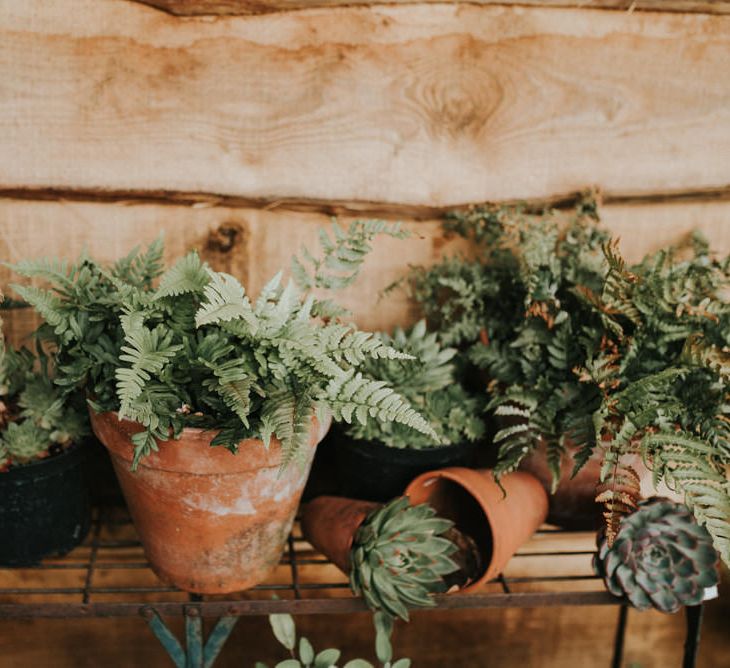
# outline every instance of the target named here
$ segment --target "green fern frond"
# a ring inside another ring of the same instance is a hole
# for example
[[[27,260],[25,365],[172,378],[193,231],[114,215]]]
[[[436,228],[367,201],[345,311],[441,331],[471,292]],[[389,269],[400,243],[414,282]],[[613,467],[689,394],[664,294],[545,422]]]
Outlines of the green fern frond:
[[[35,278],[55,284],[67,288],[71,285],[70,273],[68,263],[64,260],[45,258],[40,258],[36,259],[26,259],[14,264],[5,263],[5,265],[12,269],[19,274],[28,278]]]
[[[63,311],[63,304],[61,300],[53,291],[39,288],[37,287],[14,284],[10,286],[22,299],[32,306],[47,323],[56,330],[57,334],[61,334],[67,329],[67,319]]]
[[[362,374],[351,369],[340,377],[330,380],[319,400],[324,401],[332,408],[334,419],[351,423],[354,419],[365,425],[370,417],[378,420],[403,424],[437,440],[438,436],[429,423],[402,397],[391,388],[387,386],[385,381],[378,381],[365,378]]]
[[[302,290],[317,288],[336,290],[346,288],[354,282],[365,259],[372,249],[372,240],[379,235],[385,235],[399,239],[409,238],[410,233],[402,227],[401,223],[390,223],[380,220],[356,220],[345,230],[333,219],[330,235],[322,228],[319,234],[322,258],[315,258],[306,248],[302,253],[302,258],[292,258],[292,276]]]
[[[122,315],[120,319],[125,336],[119,357],[120,361],[129,363],[130,367],[120,367],[116,369],[117,391],[120,403],[119,413],[120,417],[132,417],[130,413],[131,404],[142,392],[146,384],[154,374],[159,374],[167,363],[182,349],[182,344],[172,344],[173,333],[159,326],[151,330],[144,323],[144,316],[141,312]]]
[[[140,289],[151,289],[152,282],[162,273],[164,244],[162,234],[156,240],[149,244],[145,253],[140,253],[139,247],[135,247],[127,256],[117,261],[111,269],[111,273],[116,279]]]
[[[235,413],[246,428],[250,427],[248,418],[251,410],[251,391],[255,384],[255,379],[251,376],[248,368],[242,367],[240,361],[233,359],[220,364],[206,363],[213,372],[216,379],[206,379],[203,384],[209,389],[215,392],[221,397],[228,408]]]
[[[210,270],[207,264],[201,261],[197,253],[193,251],[178,260],[162,277],[158,288],[155,294],[155,299],[186,294],[202,294],[210,280]]]
[[[258,323],[242,285],[231,275],[207,269],[210,280],[204,291],[204,301],[195,315],[195,326],[200,327],[210,324],[218,324],[234,320],[241,320],[253,336],[258,326]]]

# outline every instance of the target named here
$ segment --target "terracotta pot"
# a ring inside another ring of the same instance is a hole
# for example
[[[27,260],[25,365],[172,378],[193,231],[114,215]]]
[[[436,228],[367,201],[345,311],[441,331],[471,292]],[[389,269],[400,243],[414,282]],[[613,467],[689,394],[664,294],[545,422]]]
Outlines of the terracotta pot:
[[[577,446],[567,444],[561,463],[559,483],[555,493],[550,494],[552,476],[547,464],[545,443],[541,439],[536,450],[529,454],[521,463],[520,469],[533,475],[538,479],[549,494],[549,505],[548,522],[564,528],[576,530],[592,530],[601,527],[603,506],[595,502],[600,476],[602,454],[597,449],[576,476],[571,478]],[[637,454],[622,457],[622,462],[633,467],[639,476],[641,484],[641,493],[644,498],[657,495],[667,497],[682,503],[682,497],[669,489],[663,484],[654,489],[652,474]]]
[[[379,507],[379,503],[332,496],[320,496],[304,506],[301,523],[303,535],[317,550],[326,556],[347,575],[350,567],[349,559],[355,533],[371,511]]]
[[[91,421],[94,432],[108,450],[133,520],[152,568],[161,579],[186,591],[200,593],[225,593],[249,588],[263,581],[278,564],[291,528],[316,447],[330,426],[312,419],[309,450],[302,466],[292,465],[281,471],[282,453],[280,443],[273,438],[268,451],[259,439],[243,440],[236,455],[222,447],[210,447],[216,432],[190,428],[183,431],[180,439],[160,442],[158,451],[143,459],[135,473],[130,470],[133,454],[132,435],[143,429],[136,423],[119,419],[116,413],[95,414],[92,410]]]
[[[427,502],[434,508],[439,516],[452,520],[460,531],[470,536],[476,543],[482,555],[483,573],[470,585],[460,591],[473,591],[499,575],[517,549],[529,539],[546,518],[548,509],[548,499],[546,493],[537,479],[523,471],[502,476],[502,484],[506,492],[506,497],[493,478],[492,471],[488,469],[477,470],[454,467],[426,473],[412,481],[405,492],[413,505]]]
[[[571,478],[574,465],[574,457],[577,447],[567,447],[561,461],[559,485],[554,493],[550,494],[552,479],[547,463],[545,442],[541,440],[536,449],[525,457],[521,463],[520,470],[525,471],[536,477],[549,495],[549,505],[548,522],[564,528],[578,530],[592,530],[598,528],[602,521],[602,505],[595,503],[596,491],[599,480],[601,464],[601,453],[595,452],[575,477]]]

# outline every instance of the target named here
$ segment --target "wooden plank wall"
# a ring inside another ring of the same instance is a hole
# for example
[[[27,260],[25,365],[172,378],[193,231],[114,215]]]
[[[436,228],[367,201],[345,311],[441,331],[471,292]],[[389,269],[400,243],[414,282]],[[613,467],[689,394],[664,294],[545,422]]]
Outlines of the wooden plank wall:
[[[728,2],[635,2],[635,12],[615,11],[633,5],[617,0],[444,3],[318,1],[316,9],[300,0],[24,0],[0,0],[0,261],[42,255],[76,256],[83,248],[108,261],[165,231],[169,259],[193,247],[215,266],[240,276],[253,294],[304,243],[313,246],[317,230],[335,212],[344,222],[361,215],[403,220],[418,236],[407,242],[379,241],[359,283],[343,296],[361,326],[387,328],[417,317],[401,293],[378,302],[376,295],[410,263],[428,263],[462,247],[440,235],[438,219],[446,208],[484,201],[557,199],[594,185],[604,192],[603,218],[633,260],[700,227],[720,252],[730,252],[730,45]],[[421,615],[397,637],[417,666],[600,666],[608,664],[616,611],[568,609]],[[168,665],[140,621],[10,622],[0,630],[0,667]],[[682,619],[658,615],[632,615],[627,658],[644,666],[675,665],[681,641]],[[351,653],[369,648],[370,624],[365,616],[301,621],[320,647],[339,637]],[[262,622],[245,621],[224,657],[224,665],[248,665],[274,648]],[[722,603],[712,607],[701,666],[730,666]],[[12,339],[21,340],[33,324],[25,313],[8,319]],[[2,268],[0,285],[12,279]]]

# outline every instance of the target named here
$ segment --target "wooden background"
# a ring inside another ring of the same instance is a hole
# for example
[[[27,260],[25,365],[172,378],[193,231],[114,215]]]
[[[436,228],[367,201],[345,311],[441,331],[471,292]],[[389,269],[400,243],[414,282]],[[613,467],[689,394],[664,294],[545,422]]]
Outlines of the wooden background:
[[[632,259],[701,228],[719,252],[730,253],[730,19],[727,2],[587,0],[455,3],[273,0],[0,0],[0,260],[43,255],[76,256],[83,248],[109,261],[164,231],[170,259],[194,247],[216,267],[238,275],[253,293],[305,243],[313,246],[317,229],[335,213],[344,221],[360,216],[403,220],[418,236],[407,242],[379,241],[360,281],[344,297],[361,326],[383,328],[417,318],[401,293],[378,301],[378,292],[401,274],[406,264],[428,263],[460,247],[440,235],[438,218],[450,207],[486,201],[560,199],[586,187],[600,187],[604,197],[603,217]],[[398,635],[399,648],[420,666],[603,666],[608,664],[616,611],[563,609],[421,615]],[[11,622],[0,627],[0,666],[166,666],[166,660],[139,620]],[[681,644],[682,618],[632,614],[626,665],[675,666]],[[302,627],[321,645],[340,639],[350,653],[369,648],[370,628],[366,615],[349,618],[302,620]],[[224,665],[248,665],[273,649],[264,621],[246,620],[225,652]],[[730,666],[727,613],[720,602],[712,607],[700,666]],[[12,339],[21,341],[33,323],[27,314],[16,314],[7,322]],[[0,285],[12,280],[10,271],[0,268]]]

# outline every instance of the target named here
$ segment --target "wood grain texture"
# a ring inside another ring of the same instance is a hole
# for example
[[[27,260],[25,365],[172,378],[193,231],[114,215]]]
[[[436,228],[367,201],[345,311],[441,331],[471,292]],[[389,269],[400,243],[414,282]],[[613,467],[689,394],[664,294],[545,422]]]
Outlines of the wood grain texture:
[[[730,17],[689,14],[634,13],[496,6],[423,5],[322,9],[254,17],[204,17],[181,19],[136,3],[83,0],[0,0],[0,134],[3,138],[0,188],[75,188],[144,191],[189,191],[273,200],[281,198],[387,202],[441,206],[475,201],[538,197],[575,190],[589,181],[609,192],[647,191],[726,186],[730,177],[730,78],[721,75],[730,65]]]
[[[41,202],[33,203],[0,199],[0,260],[14,262],[23,258],[53,255],[74,260],[84,248],[100,261],[112,261],[125,254],[135,245],[148,243],[164,233],[167,260],[171,261],[193,248],[215,268],[238,276],[250,294],[256,295],[267,281],[280,269],[288,270],[291,256],[305,245],[315,252],[318,248],[317,235],[320,228],[329,224],[330,217],[318,214],[240,209],[142,205],[117,205],[82,203]],[[356,285],[338,295],[338,301],[354,312],[359,325],[369,328],[391,328],[395,323],[412,321],[415,316],[403,292],[396,292],[378,302],[378,292],[402,275],[408,264],[430,264],[443,252],[454,250],[459,244],[442,239],[439,221],[431,220],[408,224],[415,234],[408,242],[382,238],[377,241]],[[17,342],[34,327],[35,321],[31,314],[24,310],[13,312],[5,318],[9,338]],[[3,267],[0,271],[0,286],[15,280],[11,271]],[[342,217],[341,222],[348,222],[352,218]]]
[[[210,15],[251,15],[275,12],[308,9],[316,7],[335,7],[344,6],[435,3],[443,0],[254,0],[136,0],[142,3],[179,16]],[[725,0],[468,0],[469,4],[484,5],[509,5],[543,7],[605,9],[624,11],[694,12],[716,14],[730,14],[730,4]]]
[[[318,230],[331,222],[328,216],[315,213],[216,207],[146,204],[117,204],[78,202],[35,202],[0,198],[0,260],[14,262],[24,258],[52,255],[74,260],[83,249],[103,261],[111,261],[125,254],[135,245],[149,243],[162,232],[165,236],[167,260],[171,260],[194,248],[216,268],[236,275],[254,296],[279,269],[288,269],[290,257],[304,245],[316,251]],[[413,221],[403,219],[415,236],[406,242],[384,238],[377,240],[356,284],[337,296],[338,300],[353,311],[355,321],[363,328],[382,329],[413,322],[418,316],[403,291],[395,291],[379,300],[378,295],[387,286],[402,276],[409,265],[428,265],[449,254],[469,251],[462,241],[443,238],[438,220]],[[730,254],[730,201],[714,202],[603,206],[601,215],[608,228],[621,239],[622,249],[630,260],[638,260],[646,253],[680,240],[693,228],[705,232],[714,250]],[[14,311],[4,319],[10,340],[18,342],[32,330],[37,322],[30,311]],[[16,279],[6,267],[0,267],[0,287]],[[346,224],[353,216],[340,216],[339,221]]]

